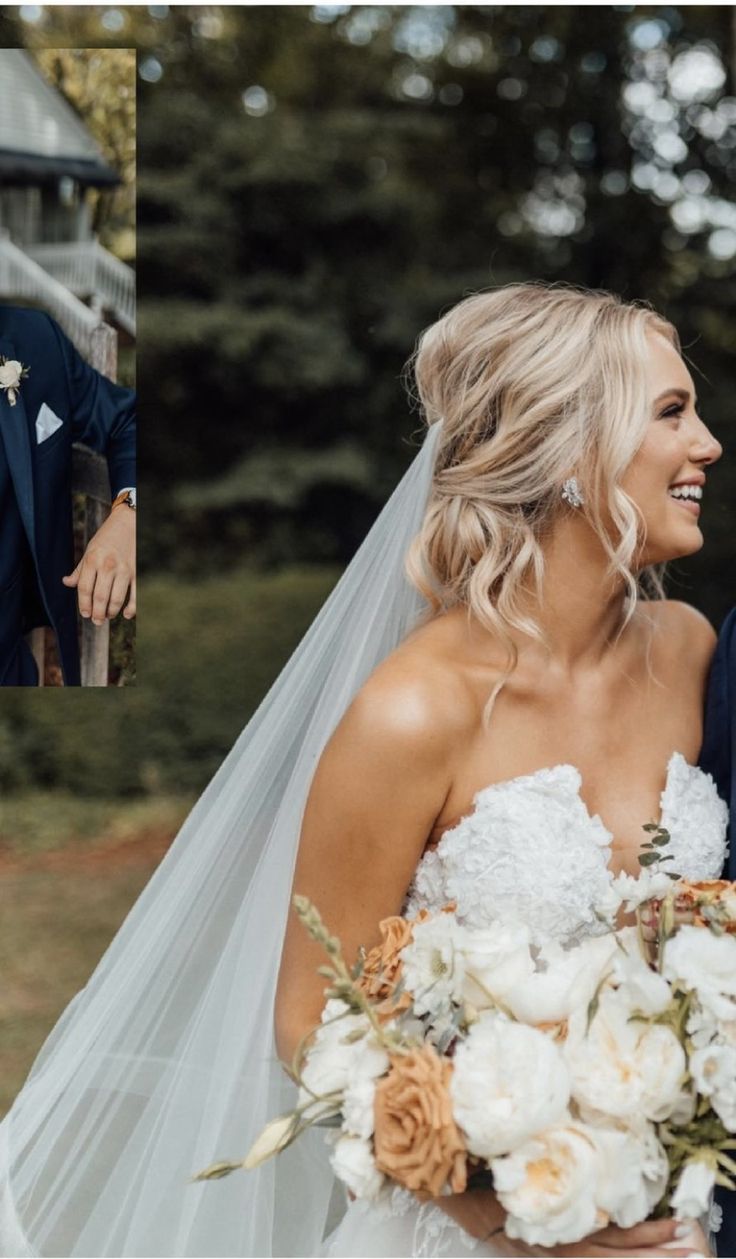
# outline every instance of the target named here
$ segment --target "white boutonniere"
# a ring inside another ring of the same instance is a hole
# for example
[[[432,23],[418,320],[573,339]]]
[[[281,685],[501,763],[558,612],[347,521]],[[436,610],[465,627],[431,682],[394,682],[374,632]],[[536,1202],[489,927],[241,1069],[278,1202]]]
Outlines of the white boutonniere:
[[[9,403],[12,406],[16,405],[17,394],[22,380],[28,377],[30,369],[18,361],[8,359],[0,354],[0,388],[6,390]]]

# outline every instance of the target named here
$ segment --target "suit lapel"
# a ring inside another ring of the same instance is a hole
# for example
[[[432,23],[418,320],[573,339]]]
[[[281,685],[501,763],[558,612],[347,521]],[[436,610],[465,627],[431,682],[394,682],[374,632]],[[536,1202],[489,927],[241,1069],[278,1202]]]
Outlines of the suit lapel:
[[[35,550],[35,525],[33,473],[30,436],[22,386],[16,395],[16,405],[11,407],[5,389],[0,390],[0,438],[3,442],[20,512],[31,547]],[[0,338],[0,354],[11,359],[18,358],[13,345],[8,339]]]

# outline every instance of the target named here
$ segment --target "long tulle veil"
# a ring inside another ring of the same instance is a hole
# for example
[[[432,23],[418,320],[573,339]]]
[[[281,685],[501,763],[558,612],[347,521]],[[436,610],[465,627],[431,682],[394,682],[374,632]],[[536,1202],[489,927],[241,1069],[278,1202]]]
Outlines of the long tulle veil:
[[[303,809],[320,752],[357,690],[379,662],[405,637],[427,606],[404,574],[404,557],[424,515],[441,424],[435,424],[346,571],[194,809],[83,990],[71,1001],[41,1049],[24,1086],[0,1128],[0,1253],[6,1256],[214,1256],[311,1255],[319,1252],[333,1182],[320,1133],[308,1134],[274,1164],[209,1183],[191,1183],[190,1176],[216,1160],[241,1157],[265,1121],[289,1105],[292,1089],[276,1059],[272,1031],[272,1003]]]

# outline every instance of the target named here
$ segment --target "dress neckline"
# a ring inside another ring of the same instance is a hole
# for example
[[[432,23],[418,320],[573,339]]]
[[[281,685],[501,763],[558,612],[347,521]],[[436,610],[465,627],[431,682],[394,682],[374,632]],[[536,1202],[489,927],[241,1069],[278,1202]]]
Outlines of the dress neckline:
[[[572,771],[576,781],[572,794],[576,797],[585,813],[592,830],[599,828],[608,836],[608,842],[600,846],[609,848],[609,862],[613,851],[614,836],[605,824],[599,814],[591,812],[582,795],[582,776],[578,767],[568,762],[561,762],[488,785],[478,790],[474,795],[471,809],[455,823],[443,831],[437,842],[425,850],[425,854],[439,851],[446,837],[462,826],[475,815],[484,798],[495,792],[527,782],[533,782],[543,776],[549,779],[559,778],[561,771]],[[689,763],[681,752],[675,750],[670,756],[666,769],[665,784],[660,794],[659,814],[656,820],[658,826],[662,828],[665,824],[666,804],[665,800],[675,766],[681,764],[686,771],[696,772],[708,777],[700,767]],[[613,871],[609,868],[612,877],[616,877]]]

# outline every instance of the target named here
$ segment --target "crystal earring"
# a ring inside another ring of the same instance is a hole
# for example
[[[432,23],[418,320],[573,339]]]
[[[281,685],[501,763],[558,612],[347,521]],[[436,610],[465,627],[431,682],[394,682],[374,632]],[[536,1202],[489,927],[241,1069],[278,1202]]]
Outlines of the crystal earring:
[[[574,508],[578,508],[584,504],[584,501],[577,478],[574,476],[565,480],[562,489],[561,497]]]

